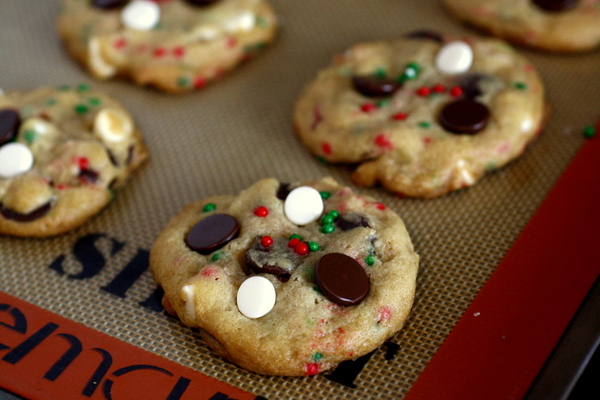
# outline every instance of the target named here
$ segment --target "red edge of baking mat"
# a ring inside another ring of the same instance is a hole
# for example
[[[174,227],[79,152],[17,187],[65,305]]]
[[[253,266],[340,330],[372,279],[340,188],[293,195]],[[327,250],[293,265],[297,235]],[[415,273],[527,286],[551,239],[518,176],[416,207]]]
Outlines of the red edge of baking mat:
[[[0,291],[0,386],[30,400],[66,400],[70,399],[139,400],[253,400],[261,398],[247,392],[122,341],[38,307]]]
[[[585,142],[485,285],[415,382],[406,396],[406,400],[425,399],[521,399],[526,393],[600,273],[600,136]]]

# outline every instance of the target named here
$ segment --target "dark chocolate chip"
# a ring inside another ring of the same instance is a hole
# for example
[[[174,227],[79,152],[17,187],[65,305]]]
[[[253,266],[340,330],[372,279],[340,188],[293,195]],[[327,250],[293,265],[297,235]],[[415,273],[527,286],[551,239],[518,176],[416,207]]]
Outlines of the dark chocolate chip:
[[[7,208],[0,204],[0,213],[3,217],[7,219],[12,220],[19,222],[30,222],[38,219],[42,217],[47,214],[50,209],[52,208],[52,204],[49,202],[26,214],[19,213],[11,209]]]
[[[195,6],[206,6],[214,3],[219,0],[185,0],[189,3]]]
[[[464,98],[446,104],[441,111],[438,119],[440,124],[448,131],[459,134],[473,134],[483,129],[489,121],[490,116],[490,112],[487,106],[472,99]]]
[[[17,111],[13,109],[2,109],[0,112],[0,146],[12,140],[16,136],[20,123],[20,119],[19,115]]]
[[[401,84],[395,80],[386,78],[380,78],[372,76],[357,76],[352,76],[352,83],[355,90],[364,95],[370,97],[380,97],[391,96],[394,92],[400,88]]]
[[[245,256],[246,262],[244,271],[247,275],[253,272],[258,274],[263,273],[268,273],[276,276],[280,281],[284,282],[288,281],[292,273],[303,260],[303,258],[295,253],[292,249],[288,247],[288,240],[284,238],[276,238],[270,246],[266,247],[261,244],[261,237],[257,237],[251,246],[247,251]]]
[[[425,39],[432,40],[439,43],[444,43],[443,36],[439,33],[435,31],[429,30],[418,30],[404,35],[409,38],[420,39]]]
[[[578,0],[532,0],[533,3],[540,8],[546,11],[553,12],[557,12],[569,10],[573,8],[578,4]]]
[[[134,157],[135,151],[134,145],[132,144],[131,144],[128,149],[128,152],[126,160],[126,165],[129,166],[132,162]]]
[[[356,213],[351,213],[340,216],[336,223],[338,227],[344,231],[350,230],[359,227],[365,227],[370,228],[368,221],[362,216]]]
[[[99,178],[99,173],[93,170],[89,169],[83,169],[79,171],[78,177],[83,184],[94,184],[98,182]]]
[[[235,218],[227,214],[214,214],[201,220],[192,227],[188,233],[185,240],[188,247],[197,252],[204,255],[209,254],[219,249],[237,237],[240,231],[240,227]]]
[[[320,258],[315,267],[315,277],[317,285],[321,291],[328,299],[337,304],[346,306],[358,304],[367,296],[370,286],[369,279],[363,267],[354,259],[342,253],[330,253]]]
[[[291,191],[290,184],[288,183],[280,183],[276,196],[278,199],[285,200]]]
[[[124,5],[129,1],[127,0],[92,0],[91,3],[94,7],[104,9],[112,9],[120,7]]]
[[[107,153],[107,154],[112,165],[116,167],[119,167],[119,163],[117,159],[113,153],[110,149],[106,149]]]
[[[458,78],[457,83],[462,89],[464,97],[474,98],[479,96],[483,93],[480,87],[480,82],[486,79],[486,76],[482,74],[473,73],[463,75]]]

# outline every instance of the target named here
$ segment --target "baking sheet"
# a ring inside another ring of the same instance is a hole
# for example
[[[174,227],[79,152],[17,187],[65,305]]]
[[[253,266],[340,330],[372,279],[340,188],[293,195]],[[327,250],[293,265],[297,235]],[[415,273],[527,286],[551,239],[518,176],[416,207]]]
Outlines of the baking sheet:
[[[600,89],[597,73],[600,62],[599,52],[577,55],[547,54],[521,48],[540,71],[553,112],[543,133],[521,158],[485,178],[474,187],[433,200],[400,199],[380,189],[358,189],[377,198],[403,217],[421,259],[416,301],[411,315],[404,329],[390,340],[392,344],[373,353],[357,376],[338,379],[352,384],[353,388],[327,378],[327,374],[306,378],[266,377],[247,372],[219,358],[205,346],[199,336],[176,321],[139,304],[153,295],[155,285],[147,270],[119,297],[106,290],[123,269],[151,248],[152,242],[168,220],[187,203],[215,194],[235,194],[263,177],[273,176],[284,182],[331,176],[351,186],[347,168],[318,163],[295,138],[291,125],[291,112],[299,89],[337,54],[359,41],[394,38],[412,30],[428,28],[455,34],[476,34],[455,22],[437,2],[335,0],[304,2],[272,0],[282,23],[276,42],[243,67],[199,92],[177,96],[137,87],[123,81],[100,82],[93,79],[66,54],[54,30],[58,1],[21,0],[0,2],[0,86],[4,91],[30,89],[44,85],[77,84],[85,82],[120,99],[133,114],[144,133],[151,157],[109,207],[82,227],[64,236],[45,239],[0,238],[0,290],[127,342],[268,399],[334,397],[351,399],[396,398],[405,394],[492,272],[584,140],[580,130],[597,120]],[[95,275],[81,279],[76,278],[85,267],[73,249],[90,239],[106,261]],[[53,267],[60,258],[63,274]],[[114,243],[123,244],[113,256]]]

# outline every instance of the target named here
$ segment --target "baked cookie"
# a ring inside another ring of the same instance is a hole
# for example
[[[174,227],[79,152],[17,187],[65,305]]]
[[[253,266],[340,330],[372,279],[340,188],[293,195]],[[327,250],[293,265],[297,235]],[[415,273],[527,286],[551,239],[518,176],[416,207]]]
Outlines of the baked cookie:
[[[356,358],[375,349],[401,328],[409,314],[414,297],[418,260],[405,226],[398,215],[375,200],[360,196],[328,177],[317,181],[285,185],[274,179],[261,180],[236,196],[216,196],[192,203],[172,219],[154,243],[150,256],[150,267],[154,277],[165,293],[162,304],[168,312],[179,317],[185,325],[199,329],[207,345],[225,358],[248,370],[263,374],[296,376],[311,375],[333,368],[342,361]]]
[[[33,91],[0,93],[0,234],[33,237],[43,237],[63,233],[79,226],[106,206],[112,198],[115,190],[123,186],[130,174],[148,155],[141,135],[129,113],[117,101],[85,84],[77,86],[45,87]]]
[[[361,163],[351,176],[357,185],[371,186],[379,182],[391,192],[409,196],[430,198],[474,184],[486,171],[497,169],[518,156],[541,129],[545,109],[543,86],[533,66],[504,42],[496,39],[459,39],[422,30],[396,40],[361,43],[334,58],[333,63],[319,72],[298,96],[293,115],[295,130],[309,150],[323,160],[332,163]]]
[[[209,81],[216,79],[243,61],[248,60],[274,38],[276,30],[276,17],[272,8],[266,0],[63,0],[58,20],[58,32],[63,39],[69,52],[97,78],[106,79],[118,76],[128,77],[140,85],[150,85],[168,92],[179,93],[201,88]]]
[[[442,0],[447,9],[459,19],[487,32],[515,43],[548,51],[575,52],[592,50],[600,45],[600,0]]]

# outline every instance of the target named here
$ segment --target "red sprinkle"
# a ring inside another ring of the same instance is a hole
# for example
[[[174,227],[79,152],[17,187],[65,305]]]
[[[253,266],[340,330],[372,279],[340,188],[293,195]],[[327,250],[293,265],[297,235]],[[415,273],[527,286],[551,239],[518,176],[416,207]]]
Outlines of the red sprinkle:
[[[273,239],[269,236],[263,236],[261,239],[261,245],[264,247],[270,247],[273,243]]]
[[[201,88],[205,86],[207,81],[206,80],[204,77],[198,77],[194,80],[193,87],[197,89]]]
[[[308,364],[307,364],[305,369],[306,371],[306,375],[314,375],[319,373],[320,372],[320,368],[319,364],[315,363],[310,363]]]
[[[78,165],[80,170],[87,170],[89,167],[89,162],[88,158],[84,157],[78,157],[77,162]]]
[[[296,238],[292,238],[294,239],[289,240],[288,245],[288,247],[293,248],[294,248],[300,244],[301,243],[300,239]]]
[[[387,207],[383,204],[378,202],[376,203],[375,204],[376,208],[380,210],[385,210],[386,208]]]
[[[429,144],[432,140],[432,138],[430,137],[425,137],[424,136],[423,141],[425,144]]]
[[[444,86],[440,84],[437,84],[432,88],[435,93],[444,93],[446,89],[445,88]]]
[[[325,154],[330,155],[332,154],[332,148],[330,144],[326,142],[322,144],[322,150]]]
[[[227,46],[231,48],[231,47],[235,47],[237,44],[237,39],[234,37],[229,37],[227,40]]]
[[[366,104],[362,104],[361,107],[360,107],[363,112],[370,112],[376,109],[377,108],[375,104],[373,103],[364,103]]]
[[[300,255],[304,255],[308,254],[309,250],[307,244],[301,242],[294,247],[294,251],[295,253]]]
[[[185,47],[183,46],[178,46],[173,49],[173,54],[176,58],[180,58],[184,56],[185,54]]]
[[[262,206],[255,208],[254,214],[259,217],[266,217],[269,213],[268,209],[266,207]]]
[[[399,112],[395,114],[390,117],[394,120],[406,120],[407,116],[407,114],[403,112]]]
[[[377,135],[374,141],[375,144],[380,147],[388,149],[393,149],[393,144],[388,137],[384,134],[381,134]]]
[[[390,319],[392,315],[392,311],[390,307],[386,305],[381,307],[378,312],[378,323],[383,322],[390,320]]]
[[[67,187],[67,185],[63,183],[59,183],[57,186],[57,189],[62,190],[66,189]]]
[[[453,97],[459,97],[463,95],[463,91],[462,87],[458,86],[453,86],[450,91],[450,95]]]
[[[431,91],[428,87],[424,86],[423,86],[416,91],[417,95],[421,96],[422,97],[426,97],[430,95]]]
[[[125,38],[118,38],[113,42],[113,46],[118,49],[120,49],[126,46],[127,42]]]
[[[164,47],[159,47],[154,50],[153,55],[156,57],[162,57],[166,55],[167,51]]]

